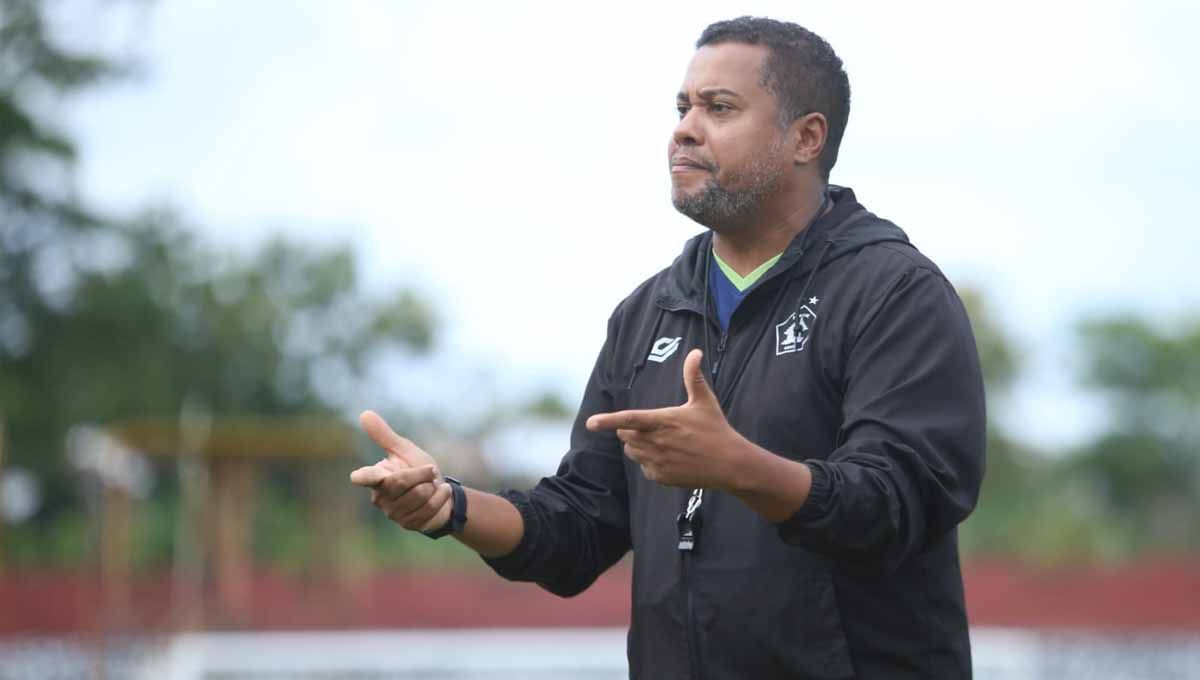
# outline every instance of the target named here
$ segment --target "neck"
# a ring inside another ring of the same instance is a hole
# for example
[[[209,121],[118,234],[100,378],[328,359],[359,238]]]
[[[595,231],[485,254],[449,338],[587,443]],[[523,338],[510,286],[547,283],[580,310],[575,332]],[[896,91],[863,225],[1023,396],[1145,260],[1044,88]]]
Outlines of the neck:
[[[814,221],[823,201],[825,186],[821,185],[792,193],[771,204],[764,204],[763,209],[751,220],[734,228],[714,229],[713,246],[717,256],[740,275],[748,274],[764,262],[785,250],[790,242]]]

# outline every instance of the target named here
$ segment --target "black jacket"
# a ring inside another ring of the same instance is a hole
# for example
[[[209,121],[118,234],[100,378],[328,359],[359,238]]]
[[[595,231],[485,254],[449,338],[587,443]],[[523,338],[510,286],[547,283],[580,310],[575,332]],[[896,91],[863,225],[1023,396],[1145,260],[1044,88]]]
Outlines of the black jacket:
[[[849,189],[831,187],[832,209],[791,243],[777,264],[758,281],[736,311],[726,336],[705,311],[711,232],[693,237],[673,264],[637,288],[615,311],[575,422],[570,447],[557,472],[527,492],[503,491],[525,519],[525,535],[512,555],[486,561],[506,579],[533,581],[561,597],[580,593],[630,549],[634,550],[632,612],[628,649],[631,677],[646,680],[752,678],[970,678],[972,667],[955,529],[976,504],[984,466],[985,432],[984,393],[977,351],[967,317],[956,292],[935,265],[916,250],[898,227],[864,210]],[[731,496],[707,491],[699,508],[696,550],[680,551],[677,519],[691,492],[648,482],[613,433],[590,433],[583,424],[591,414],[685,403],[682,357],[705,344],[717,372],[712,383],[732,427],[762,448],[810,465],[814,484],[808,502],[789,520],[774,525]]]

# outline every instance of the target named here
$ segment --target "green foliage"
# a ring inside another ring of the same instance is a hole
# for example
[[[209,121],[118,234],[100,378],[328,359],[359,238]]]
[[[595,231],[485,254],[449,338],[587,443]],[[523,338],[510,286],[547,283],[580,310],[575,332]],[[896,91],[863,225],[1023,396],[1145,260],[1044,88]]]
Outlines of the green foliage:
[[[1011,338],[1004,333],[1002,327],[996,322],[981,293],[972,289],[965,289],[960,293],[969,316],[974,333],[989,397],[1000,395],[1008,390],[1019,375],[1020,369],[1019,353]]]
[[[1080,323],[1079,334],[1083,360],[1082,384],[1107,398],[1106,428],[1087,444],[1056,459],[1038,453],[998,431],[993,424],[989,434],[988,466],[979,507],[963,526],[962,544],[968,554],[1014,554],[1035,562],[1113,561],[1148,552],[1171,553],[1200,550],[1200,423],[1194,415],[1200,412],[1200,321],[1185,322],[1176,332],[1164,332],[1137,318],[1117,316]],[[977,298],[973,299],[972,318],[987,376],[994,381],[1000,375],[1005,386],[1012,379],[1017,367],[1007,341],[980,312]],[[989,396],[1000,392],[989,382]]]
[[[179,506],[176,495],[171,488],[172,493],[156,493],[148,499],[138,503],[135,508],[132,529],[132,546],[131,563],[136,570],[151,571],[169,566],[174,558],[174,548],[175,534],[179,517]]]
[[[1174,333],[1158,331],[1141,318],[1117,317],[1085,321],[1079,325],[1079,331],[1088,361],[1084,378],[1085,383],[1101,390],[1113,399],[1114,427],[1121,431],[1148,429],[1160,432],[1165,436],[1195,437],[1197,431],[1194,417],[1200,404],[1200,319],[1185,323]]]
[[[215,415],[280,416],[339,412],[374,354],[390,347],[419,353],[432,347],[435,323],[429,307],[412,293],[399,291],[372,299],[360,292],[356,260],[348,247],[312,247],[276,238],[249,255],[216,250],[201,243],[168,211],[149,212],[129,221],[98,216],[69,197],[65,182],[47,182],[44,177],[67,177],[76,154],[73,142],[49,123],[35,103],[47,91],[67,96],[122,73],[102,55],[77,53],[55,43],[41,3],[19,0],[0,2],[0,421],[4,422],[5,463],[33,470],[42,483],[45,502],[31,526],[56,538],[77,535],[66,519],[82,517],[81,480],[64,455],[66,432],[77,423],[111,424],[130,418],[178,419],[186,403]],[[73,537],[60,551],[9,549],[47,559],[77,558],[86,547]],[[138,530],[160,538],[170,525],[156,514]],[[163,557],[163,547],[155,544],[140,558],[153,562]],[[4,543],[24,540],[24,530],[9,532]]]
[[[1200,320],[1191,320],[1172,332],[1162,331],[1137,318],[1117,316],[1080,323],[1079,330],[1087,359],[1083,380],[1108,398],[1108,429],[1071,458],[1065,467],[1066,473],[1092,480],[1105,521],[1121,527],[1132,550],[1179,551],[1200,549],[1200,423],[1195,416],[1200,412]]]
[[[5,556],[7,563],[19,567],[32,567],[50,564],[57,565],[75,565],[87,562],[95,539],[96,527],[84,509],[73,507],[57,513],[39,524],[29,523],[6,528],[6,551]]]
[[[1028,549],[1024,524],[1041,493],[1044,462],[1032,449],[1002,429],[996,418],[989,418],[988,428],[986,470],[977,507],[962,528],[959,538],[963,551],[971,555],[1021,552]],[[992,316],[981,294],[969,289],[960,292],[971,321],[984,376],[990,414],[994,412],[1018,377],[1021,369],[1019,353],[1011,340]]]
[[[82,542],[65,522],[80,513],[75,485],[65,483],[60,456],[51,453],[54,442],[61,447],[64,419],[59,407],[79,398],[58,380],[47,382],[43,375],[70,376],[77,365],[45,364],[35,369],[35,358],[70,298],[62,291],[65,255],[82,250],[103,221],[71,198],[67,192],[39,190],[31,167],[64,174],[75,160],[75,144],[45,121],[34,102],[48,91],[66,96],[114,74],[117,69],[99,56],[72,52],[53,41],[40,3],[27,0],[4,0],[0,5],[0,418],[6,422],[5,464],[19,463],[40,472],[47,484],[43,494],[59,511],[41,516],[38,529],[47,534],[46,545],[63,539],[82,550]],[[28,549],[9,545],[12,559],[48,554],[45,544]],[[18,543],[24,532],[15,531],[6,543]],[[75,554],[76,549],[65,549],[55,555]]]
[[[429,347],[433,321],[429,310],[411,295],[380,304],[358,294],[353,261],[346,249],[312,250],[276,240],[248,259],[208,252],[164,217],[154,216],[130,225],[107,226],[103,233],[122,249],[122,264],[95,271],[78,262],[61,307],[27,319],[28,342],[20,352],[8,352],[0,366],[0,393],[7,422],[12,463],[32,468],[49,480],[57,475],[67,499],[73,483],[63,465],[62,448],[67,427],[79,423],[110,423],[125,418],[152,416],[177,418],[185,401],[199,402],[216,415],[246,414],[277,415],[330,412],[339,405],[328,381],[350,385],[361,375],[366,358],[380,347],[405,345],[414,352]],[[413,328],[405,333],[396,332],[398,318]]]
[[[1,0],[0,5],[0,207],[8,217],[31,222],[35,219],[50,220],[56,227],[76,227],[86,225],[90,220],[80,207],[71,202],[46,196],[32,187],[27,169],[31,163],[42,161],[71,164],[76,156],[75,145],[61,132],[48,125],[32,102],[45,93],[70,94],[115,76],[122,72],[121,68],[99,55],[79,53],[56,43],[45,19],[42,2],[35,0]]]
[[[544,420],[559,420],[570,419],[574,413],[557,393],[549,392],[544,392],[528,402],[523,410],[530,416]]]
[[[432,540],[415,532],[404,530],[388,520],[379,513],[373,513],[370,520],[371,527],[371,539],[374,545],[376,563],[382,566],[467,567],[478,567],[483,564],[477,554],[450,538]]]
[[[0,0],[0,421],[4,426],[4,464],[31,468],[41,480],[45,503],[33,522],[3,528],[3,562],[23,566],[85,563],[94,549],[96,526],[81,495],[84,484],[63,455],[68,428],[81,423],[107,424],[134,417],[179,418],[186,404],[220,416],[330,414],[338,411],[378,352],[392,347],[420,353],[433,347],[435,322],[429,307],[412,292],[398,291],[373,299],[360,292],[355,258],[347,247],[313,247],[275,238],[249,254],[221,251],[196,240],[180,218],[164,210],[122,220],[99,215],[75,199],[68,181],[77,147],[43,109],[48,97],[64,98],[122,76],[127,67],[57,43],[42,3],[32,0]],[[1013,554],[1037,561],[1121,559],[1138,551],[1200,550],[1200,319],[1167,333],[1133,317],[1114,317],[1081,323],[1082,384],[1106,397],[1109,409],[1105,430],[1084,447],[1052,459],[993,423],[989,424],[987,469],[979,506],[962,528],[962,547],[969,554]],[[295,480],[271,474],[259,486],[255,507],[255,557],[294,570],[311,554],[308,500],[294,495]],[[475,555],[451,540],[433,541],[396,527],[363,502],[365,531],[346,531],[330,549],[366,556],[381,564],[479,565]],[[134,565],[144,568],[163,567],[171,561],[180,501],[169,466],[162,466],[159,484],[134,512]],[[1021,354],[977,292],[963,291],[982,361],[991,412],[997,411],[1021,375]],[[564,418],[573,411],[551,394],[499,409],[474,433],[518,417]],[[400,412],[391,421],[406,432],[418,423]]]
[[[263,484],[255,498],[254,545],[254,555],[257,561],[274,565],[293,572],[301,571],[310,553],[309,534],[306,529],[310,511],[305,505],[306,499],[285,492],[286,487],[281,484]]]

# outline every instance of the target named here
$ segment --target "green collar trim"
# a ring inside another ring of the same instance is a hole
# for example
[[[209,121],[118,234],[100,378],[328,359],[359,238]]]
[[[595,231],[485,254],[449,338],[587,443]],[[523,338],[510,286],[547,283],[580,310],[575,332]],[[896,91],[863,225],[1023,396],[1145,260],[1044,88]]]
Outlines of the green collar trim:
[[[783,254],[782,252],[769,259],[744,277],[740,275],[720,258],[713,249],[712,254],[718,266],[723,273],[739,292],[743,292],[751,286],[765,274],[770,268],[776,264]]]

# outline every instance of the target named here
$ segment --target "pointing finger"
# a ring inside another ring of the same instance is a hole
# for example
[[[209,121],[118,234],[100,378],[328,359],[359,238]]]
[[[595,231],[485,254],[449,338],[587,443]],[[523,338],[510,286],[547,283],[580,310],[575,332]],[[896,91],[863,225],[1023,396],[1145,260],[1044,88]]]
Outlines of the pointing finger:
[[[408,461],[404,456],[403,452],[411,445],[410,441],[400,436],[375,412],[368,410],[360,414],[359,420],[362,428],[374,442],[388,454],[389,458],[393,459],[408,465]]]
[[[659,428],[662,424],[662,415],[656,410],[628,410],[613,413],[597,414],[590,417],[586,424],[588,429],[593,432],[622,429],[630,430],[651,431]]]

